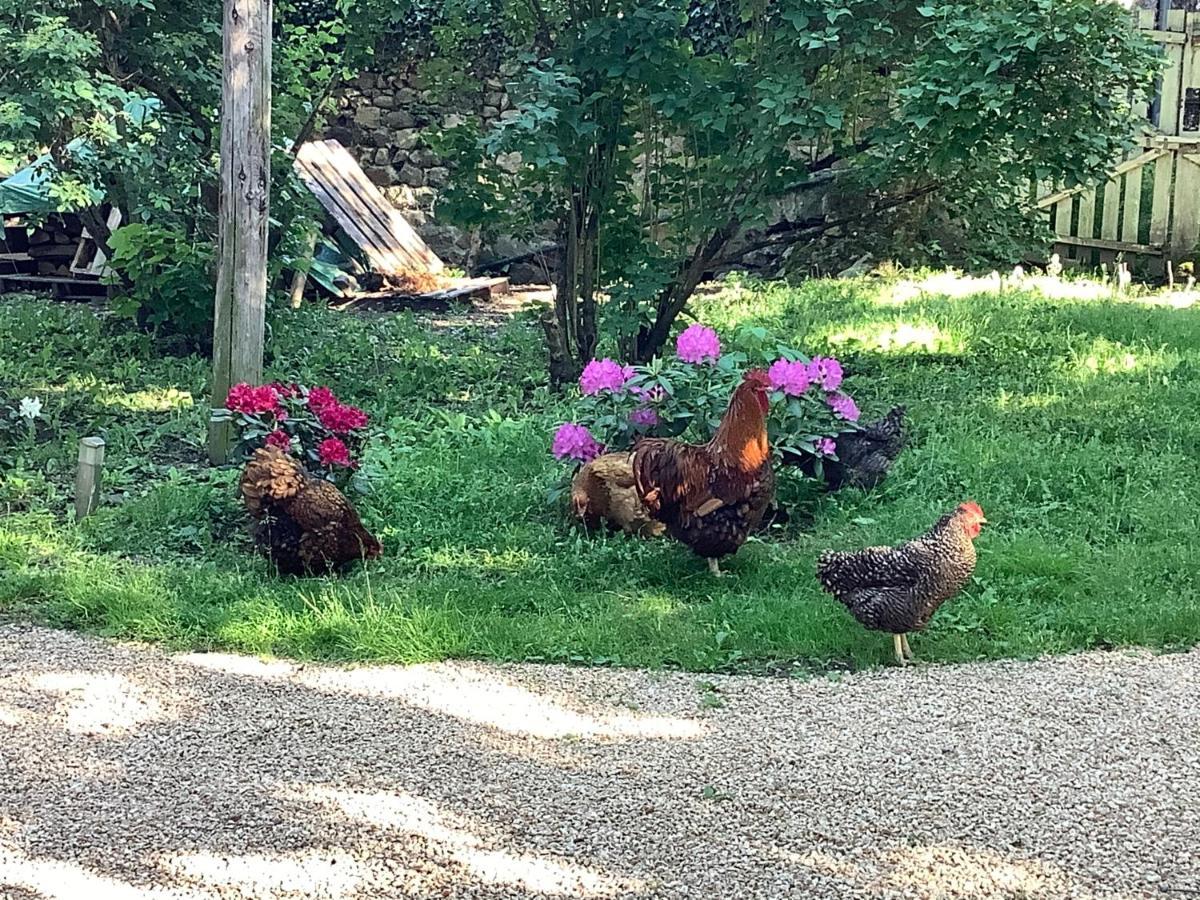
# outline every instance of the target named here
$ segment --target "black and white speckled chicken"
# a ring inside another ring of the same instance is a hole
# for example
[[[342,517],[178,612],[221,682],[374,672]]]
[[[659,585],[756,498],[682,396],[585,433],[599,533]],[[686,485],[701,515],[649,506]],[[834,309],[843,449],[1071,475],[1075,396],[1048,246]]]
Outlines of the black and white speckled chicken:
[[[817,576],[823,588],[843,603],[865,628],[892,633],[897,661],[902,665],[913,656],[907,640],[907,632],[922,630],[942,603],[958,594],[972,576],[976,563],[974,541],[987,521],[979,504],[969,501],[943,517],[925,534],[898,547],[875,547],[853,552],[824,551],[818,560]]]

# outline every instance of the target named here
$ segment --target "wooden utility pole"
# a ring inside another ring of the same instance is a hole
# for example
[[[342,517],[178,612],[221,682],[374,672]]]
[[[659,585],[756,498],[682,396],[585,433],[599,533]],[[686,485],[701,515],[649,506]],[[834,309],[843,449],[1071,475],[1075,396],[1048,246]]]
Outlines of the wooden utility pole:
[[[270,175],[271,51],[272,19],[271,0],[224,0],[223,27],[223,80],[221,108],[219,246],[214,329],[212,410],[222,410],[229,388],[238,382],[261,382],[267,283],[267,254]],[[214,412],[209,431],[209,456],[213,465],[226,462],[231,444],[230,425]]]

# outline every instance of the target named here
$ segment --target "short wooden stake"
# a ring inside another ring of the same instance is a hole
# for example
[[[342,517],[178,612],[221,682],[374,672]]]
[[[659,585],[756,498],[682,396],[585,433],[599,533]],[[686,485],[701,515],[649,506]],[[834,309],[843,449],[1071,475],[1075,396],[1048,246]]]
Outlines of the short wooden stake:
[[[76,520],[80,521],[93,512],[99,502],[101,489],[105,450],[105,441],[99,437],[85,437],[80,440],[75,493],[75,506]]]

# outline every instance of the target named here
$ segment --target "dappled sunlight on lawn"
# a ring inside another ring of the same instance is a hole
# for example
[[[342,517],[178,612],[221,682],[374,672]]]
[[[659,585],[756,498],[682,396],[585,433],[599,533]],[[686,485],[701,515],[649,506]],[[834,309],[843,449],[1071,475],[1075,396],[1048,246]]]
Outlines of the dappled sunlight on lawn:
[[[171,387],[131,391],[127,392],[114,390],[110,393],[96,397],[99,403],[108,407],[114,407],[137,412],[170,412],[178,410],[190,410],[196,405],[192,393]]]
[[[499,551],[488,548],[448,546],[433,548],[422,548],[411,554],[410,561],[416,564],[421,570],[438,573],[485,574],[502,574],[513,575],[523,572],[543,559],[525,548],[507,548]]]
[[[957,355],[967,352],[967,343],[961,335],[946,331],[936,324],[929,322],[881,322],[853,326],[831,333],[828,338],[831,345],[840,348],[844,347],[882,353],[923,352],[933,354]]]
[[[436,846],[434,858],[446,854],[471,882],[489,885],[502,885],[538,893],[579,897],[608,896],[620,891],[640,890],[641,881],[613,877],[566,859],[558,859],[527,851],[519,853],[489,848],[487,838],[494,835],[480,833],[481,826],[494,833],[495,827],[470,822],[463,816],[446,811],[433,802],[404,791],[356,791],[318,785],[297,785],[280,791],[280,800],[296,804],[317,804],[352,820],[384,831],[416,836]],[[417,866],[416,876],[425,861],[415,859],[408,862]],[[396,862],[405,867],[406,860]]]

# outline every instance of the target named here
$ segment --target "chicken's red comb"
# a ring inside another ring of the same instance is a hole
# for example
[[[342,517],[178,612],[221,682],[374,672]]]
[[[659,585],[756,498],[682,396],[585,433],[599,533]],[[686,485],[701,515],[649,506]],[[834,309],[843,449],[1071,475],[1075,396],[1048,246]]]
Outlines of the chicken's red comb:
[[[979,504],[972,500],[968,500],[959,505],[959,509],[965,511],[975,514],[981,517],[984,515],[982,509]]]
[[[763,390],[770,390],[772,386],[767,372],[762,369],[753,369],[748,371],[744,374],[743,381]]]

